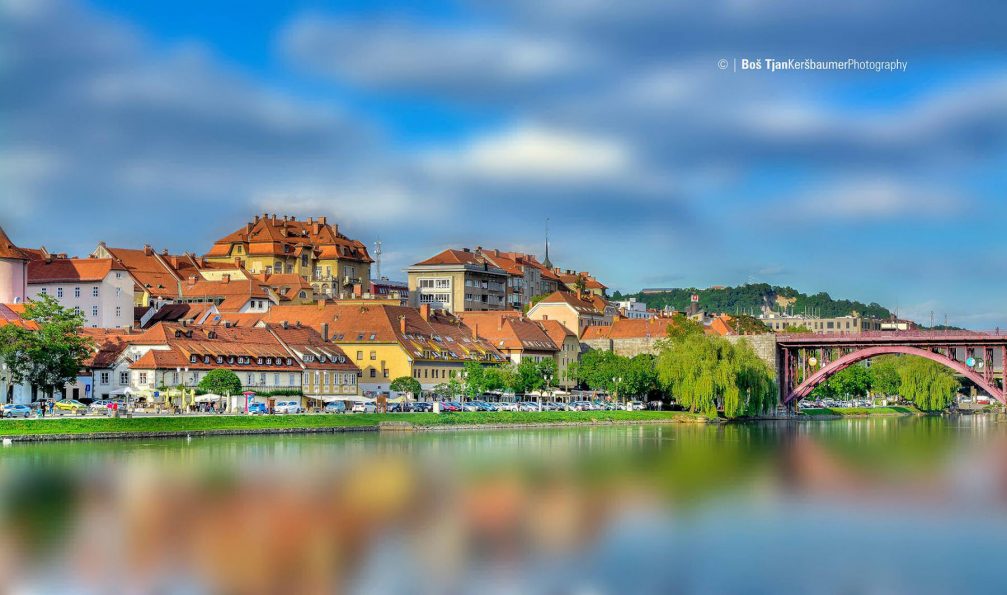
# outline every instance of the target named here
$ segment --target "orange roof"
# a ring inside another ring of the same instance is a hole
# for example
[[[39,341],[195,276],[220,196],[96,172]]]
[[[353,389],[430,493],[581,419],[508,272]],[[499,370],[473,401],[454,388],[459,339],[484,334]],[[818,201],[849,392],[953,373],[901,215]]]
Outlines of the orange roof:
[[[182,278],[157,257],[153,251],[147,247],[140,249],[112,248],[104,246],[105,250],[127,270],[139,286],[155,297],[178,297],[178,283]]]
[[[212,257],[229,256],[234,245],[242,245],[248,255],[269,255],[285,257],[295,256],[305,251],[310,251],[319,259],[345,259],[368,263],[373,262],[368,253],[365,245],[359,241],[350,239],[338,231],[338,226],[327,223],[324,217],[302,221],[289,217],[257,217],[244,227],[218,240],[206,255]]]
[[[14,245],[4,230],[0,226],[0,258],[22,260],[29,260],[29,257],[20,249]]]
[[[570,271],[557,274],[562,282],[570,286],[574,286],[577,282],[578,278],[582,278],[584,281],[584,287],[587,289],[599,289],[603,290],[608,288],[606,286],[593,277],[587,272],[579,272]]]
[[[597,325],[585,327],[581,337],[582,341],[598,339],[658,338],[666,337],[668,333],[668,327],[673,323],[666,319],[649,319],[617,319],[610,325]]]
[[[123,266],[112,259],[87,258],[83,259],[66,259],[30,260],[28,266],[28,283],[33,284],[59,282],[95,282],[102,281],[113,270],[126,270]]]
[[[204,320],[201,324],[204,326],[226,326],[243,327],[247,328],[256,326],[262,319],[265,313],[248,313],[226,312],[219,312],[221,313],[211,315]]]
[[[562,346],[564,342],[568,337],[572,337],[576,338],[576,334],[566,328],[563,324],[556,320],[548,319],[536,321],[538,325],[542,328],[549,337],[558,347]]]
[[[31,329],[37,329],[38,325],[33,321],[27,321],[22,318],[24,311],[24,304],[0,304],[0,326],[11,324]]]
[[[432,313],[425,319],[418,308],[384,304],[371,305],[324,303],[320,305],[287,305],[272,307],[262,320],[268,323],[299,323],[320,330],[323,324],[328,325],[331,340],[344,343],[398,343],[414,359],[464,360],[475,359],[502,361],[503,357],[486,340],[473,338],[472,331],[456,317]]]
[[[572,293],[563,291],[555,291],[538,302],[538,304],[543,304],[564,303],[569,305],[580,313],[600,315],[604,314],[604,310],[599,310],[594,302],[579,298]]]
[[[452,265],[476,265],[491,264],[486,258],[477,253],[467,250],[463,250],[447,249],[426,260],[416,263],[412,266]]]
[[[497,349],[511,351],[557,351],[559,347],[540,326],[517,312],[492,311],[490,312],[465,312],[458,315],[479,337],[486,339]]]

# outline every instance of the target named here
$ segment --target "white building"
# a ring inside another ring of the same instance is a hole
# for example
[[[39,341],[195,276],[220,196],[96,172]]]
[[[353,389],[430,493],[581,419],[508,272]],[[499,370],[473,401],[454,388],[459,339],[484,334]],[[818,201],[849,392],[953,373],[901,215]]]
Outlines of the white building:
[[[620,313],[625,317],[631,319],[646,319],[654,317],[648,310],[646,304],[637,300],[637,298],[628,298],[630,299],[614,302]]]
[[[103,328],[130,328],[133,324],[133,294],[134,282],[125,269],[114,260],[91,258],[84,259],[47,258],[28,262],[28,298],[34,299],[47,295],[56,299],[62,306],[76,310],[84,316],[84,326]]]

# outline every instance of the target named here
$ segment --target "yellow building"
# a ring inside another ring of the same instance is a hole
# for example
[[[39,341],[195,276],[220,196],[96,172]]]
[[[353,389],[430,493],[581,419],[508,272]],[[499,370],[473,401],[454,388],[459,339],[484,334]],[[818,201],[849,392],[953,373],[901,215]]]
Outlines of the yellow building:
[[[236,263],[255,275],[298,275],[310,284],[316,297],[342,297],[352,295],[354,286],[367,285],[370,279],[372,260],[365,245],[340,233],[337,225],[328,223],[326,217],[308,218],[304,222],[288,216],[279,217],[275,215],[257,216],[242,228],[218,240],[205,257],[208,262]]]
[[[318,305],[273,307],[263,318],[263,322],[273,324],[301,324],[318,330],[324,339],[335,343],[360,370],[360,388],[366,396],[390,392],[390,383],[398,377],[409,376],[417,379],[427,392],[453,378],[460,378],[466,362],[474,361],[489,365],[505,363],[506,358],[484,340],[479,338],[455,317],[434,312],[429,306],[415,308],[383,304],[355,304],[329,303]]]

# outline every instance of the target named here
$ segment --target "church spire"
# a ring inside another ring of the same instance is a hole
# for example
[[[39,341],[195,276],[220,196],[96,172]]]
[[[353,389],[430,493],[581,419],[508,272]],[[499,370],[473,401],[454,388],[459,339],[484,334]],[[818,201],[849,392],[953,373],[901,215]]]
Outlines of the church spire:
[[[549,220],[547,217],[546,221],[545,234],[545,253],[543,265],[549,269],[553,268],[549,255]]]

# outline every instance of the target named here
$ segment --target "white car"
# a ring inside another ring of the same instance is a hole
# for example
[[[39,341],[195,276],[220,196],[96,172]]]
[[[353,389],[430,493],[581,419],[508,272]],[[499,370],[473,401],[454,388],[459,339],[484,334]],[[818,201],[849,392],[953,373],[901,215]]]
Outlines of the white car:
[[[376,405],[373,403],[355,403],[353,406],[351,411],[354,413],[376,413]]]
[[[631,410],[634,411],[642,411],[644,410],[644,406],[643,402],[639,401],[630,401]]]
[[[524,411],[539,412],[540,410],[539,405],[534,402],[523,402],[518,405],[519,411]]]
[[[281,401],[276,403],[274,409],[275,413],[282,414],[292,414],[301,413],[304,411],[298,401]]]
[[[493,403],[497,410],[498,411],[509,411],[513,412],[518,411],[518,404],[511,402],[500,402],[498,403]]]

